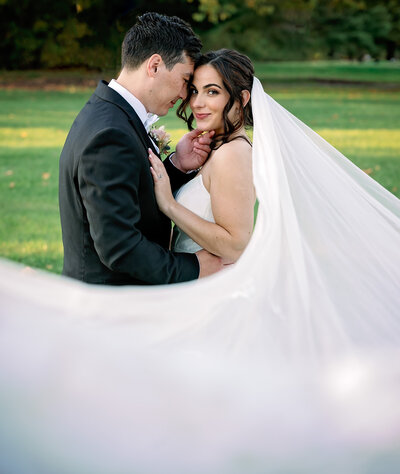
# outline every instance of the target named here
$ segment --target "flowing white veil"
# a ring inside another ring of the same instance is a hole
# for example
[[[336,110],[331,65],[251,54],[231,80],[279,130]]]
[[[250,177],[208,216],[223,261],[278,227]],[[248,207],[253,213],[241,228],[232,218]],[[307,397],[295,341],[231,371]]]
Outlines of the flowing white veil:
[[[251,92],[254,122],[253,165],[259,208],[254,234],[245,252],[233,267],[207,279],[172,286],[115,288],[92,286],[41,272],[29,272],[4,261],[0,268],[0,471],[9,473],[86,472],[106,473],[127,472],[219,472],[366,472],[394,472],[400,465],[400,201],[267,95],[256,78]]]

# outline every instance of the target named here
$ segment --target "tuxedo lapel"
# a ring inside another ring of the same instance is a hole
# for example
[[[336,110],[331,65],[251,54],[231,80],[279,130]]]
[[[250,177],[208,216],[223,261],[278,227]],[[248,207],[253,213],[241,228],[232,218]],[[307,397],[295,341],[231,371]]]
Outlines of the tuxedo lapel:
[[[159,155],[142,122],[137,114],[130,104],[119,94],[116,91],[109,87],[107,82],[102,80],[98,84],[95,93],[99,98],[108,102],[112,103],[124,111],[128,117],[129,121],[135,130],[137,135],[146,149],[150,148],[158,157]]]
[[[148,147],[150,147],[156,156],[160,157],[159,153],[155,147],[153,142],[150,138],[148,134],[146,132],[147,141],[149,145]]]

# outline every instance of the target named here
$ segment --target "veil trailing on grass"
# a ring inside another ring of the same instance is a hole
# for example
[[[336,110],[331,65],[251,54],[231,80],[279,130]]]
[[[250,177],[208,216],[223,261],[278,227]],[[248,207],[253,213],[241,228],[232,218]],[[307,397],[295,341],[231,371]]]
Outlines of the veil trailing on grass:
[[[236,265],[207,279],[170,286],[117,288],[92,286],[42,272],[27,272],[7,262],[0,266],[0,470],[4,472],[145,472],[225,473],[292,472],[364,472],[378,465],[388,472],[400,466],[400,383],[400,201],[267,95],[256,78],[252,90],[254,124],[253,165],[259,208],[254,234],[246,250]]]

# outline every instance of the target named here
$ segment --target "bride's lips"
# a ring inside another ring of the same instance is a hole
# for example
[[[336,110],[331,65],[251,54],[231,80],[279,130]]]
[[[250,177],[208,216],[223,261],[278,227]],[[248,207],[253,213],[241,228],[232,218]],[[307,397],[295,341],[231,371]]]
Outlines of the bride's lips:
[[[195,112],[194,116],[195,115],[196,120],[203,120],[210,116],[210,114],[196,114]]]

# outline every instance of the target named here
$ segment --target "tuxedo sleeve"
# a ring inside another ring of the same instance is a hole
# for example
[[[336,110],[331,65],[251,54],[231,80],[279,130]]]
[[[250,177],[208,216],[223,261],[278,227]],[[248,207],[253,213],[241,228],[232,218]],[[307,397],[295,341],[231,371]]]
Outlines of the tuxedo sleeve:
[[[80,191],[86,211],[91,235],[97,253],[103,264],[113,271],[129,274],[134,278],[149,284],[162,284],[180,282],[196,279],[199,274],[199,263],[196,255],[192,254],[171,252],[154,242],[147,239],[140,230],[141,210],[139,204],[140,181],[145,173],[149,173],[147,157],[143,157],[143,151],[133,137],[116,128],[99,131],[89,142],[82,152],[78,168],[78,178]]]
[[[196,171],[188,172],[190,173],[185,173],[181,171],[173,165],[170,159],[171,155],[169,155],[163,162],[169,177],[172,191],[174,192],[189,181],[197,175]]]

